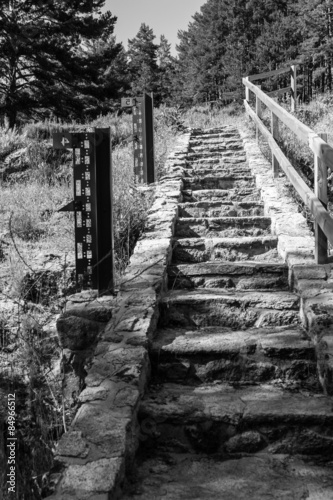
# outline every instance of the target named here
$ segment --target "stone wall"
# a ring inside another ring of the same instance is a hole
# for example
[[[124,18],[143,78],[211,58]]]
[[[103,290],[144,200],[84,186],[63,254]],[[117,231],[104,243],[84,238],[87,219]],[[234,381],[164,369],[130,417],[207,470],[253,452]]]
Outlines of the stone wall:
[[[140,433],[136,416],[139,402],[148,380],[150,368],[147,347],[148,338],[155,330],[159,315],[158,303],[166,288],[166,266],[171,259],[172,249],[171,239],[177,214],[177,204],[181,195],[183,170],[183,159],[176,160],[187,152],[190,136],[188,132],[180,137],[166,163],[166,174],[155,188],[154,202],[148,214],[148,221],[145,233],[138,242],[123,280],[117,298],[106,304],[107,299],[93,299],[83,295],[74,297],[58,322],[58,330],[64,347],[71,349],[84,348],[87,344],[76,346],[76,339],[81,338],[68,325],[72,321],[83,328],[85,340],[98,341],[85,381],[85,388],[79,396],[81,405],[68,432],[63,435],[57,448],[56,465],[51,478],[56,491],[48,498],[66,500],[98,500],[117,499],[126,470],[130,468],[140,439]],[[112,314],[111,321],[105,322],[108,314]]]
[[[301,308],[300,312],[303,325],[311,334],[317,348],[318,370],[322,385],[325,393],[333,394],[333,264],[317,265],[314,260],[314,236],[308,228],[305,218],[298,211],[297,205],[293,200],[287,187],[287,178],[283,176],[273,180],[271,163],[265,159],[254,139],[247,130],[243,128],[241,132],[250,167],[256,177],[256,184],[261,190],[261,196],[265,206],[265,213],[272,218],[272,230],[278,237],[278,252],[289,265],[289,281],[292,288],[301,296]]]

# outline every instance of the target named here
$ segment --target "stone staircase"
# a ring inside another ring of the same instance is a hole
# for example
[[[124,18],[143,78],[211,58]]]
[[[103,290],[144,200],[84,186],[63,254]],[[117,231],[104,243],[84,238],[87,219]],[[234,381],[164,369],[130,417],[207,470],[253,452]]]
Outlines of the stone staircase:
[[[150,344],[151,382],[142,401],[139,413],[140,433],[140,446],[135,469],[125,488],[123,498],[160,499],[175,500],[186,499],[258,500],[265,499],[333,499],[332,453],[333,449],[333,407],[331,398],[323,395],[317,376],[315,347],[301,326],[299,316],[299,297],[288,288],[288,269],[277,253],[278,240],[271,232],[271,219],[265,216],[256,182],[247,165],[242,142],[236,130],[231,127],[225,128],[193,131],[186,160],[183,199],[179,206],[173,241],[173,259],[168,268],[168,292],[161,301],[159,326]]]

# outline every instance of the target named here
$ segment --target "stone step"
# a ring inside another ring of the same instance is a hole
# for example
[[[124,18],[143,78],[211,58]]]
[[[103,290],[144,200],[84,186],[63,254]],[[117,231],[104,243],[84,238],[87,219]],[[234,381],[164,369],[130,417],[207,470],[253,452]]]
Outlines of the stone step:
[[[236,140],[240,140],[240,136],[238,131],[234,130],[224,130],[219,131],[215,131],[214,133],[208,134],[203,133],[199,134],[191,135],[190,141],[188,142],[193,143],[200,141],[211,142],[220,141],[221,139]]]
[[[139,465],[122,499],[162,500],[300,500],[308,498],[310,500],[333,500],[333,465],[322,461],[306,459],[290,455],[262,453],[246,456],[240,454],[229,459],[201,453],[191,454],[182,453],[172,454],[156,448],[148,428],[144,428],[141,437],[146,446]],[[255,433],[248,432],[234,439],[230,438],[228,446],[236,450],[246,450],[248,443],[254,451],[262,446]],[[296,447],[300,450],[309,447],[307,442],[299,442]],[[177,437],[168,441],[169,448],[172,440],[176,445]]]
[[[156,332],[150,348],[150,357],[152,368],[152,375],[155,382],[171,382],[193,384],[205,383],[217,380],[230,383],[261,383],[276,380],[291,384],[302,381],[309,388],[319,389],[315,349],[314,345],[302,329],[286,327],[252,329],[236,331],[221,327],[208,327],[198,330],[179,328],[161,329]]]
[[[194,153],[201,153],[205,154],[213,152],[230,151],[243,151],[243,142],[239,140],[222,140],[215,143],[202,142],[202,143],[198,142],[194,143],[190,141],[189,148],[189,154]]]
[[[255,181],[253,175],[221,175],[215,176],[211,174],[206,176],[198,177],[197,176],[191,177],[187,177],[183,178],[184,186],[185,190],[191,189],[192,191],[206,189],[223,189],[223,190],[248,188],[251,187],[255,188]]]
[[[262,262],[226,262],[209,262],[197,264],[187,264],[172,265],[168,267],[168,283],[169,289],[198,288],[235,288],[236,290],[281,289],[288,289],[288,267],[284,264],[274,264]]]
[[[264,215],[264,207],[262,203],[250,202],[236,202],[210,201],[212,202],[204,201],[188,203],[182,203],[178,205],[178,211],[179,217],[187,217],[185,218],[194,217],[218,217],[222,216],[231,217],[260,216]]]
[[[194,145],[203,144],[214,144],[219,143],[222,141],[240,141],[240,137],[238,133],[226,132],[222,132],[218,133],[215,133],[211,135],[201,134],[192,137],[190,140],[189,144],[191,145],[196,144]]]
[[[247,453],[262,451],[270,453],[281,453],[317,455],[331,457],[333,452],[333,408],[331,398],[315,392],[302,390],[292,392],[276,385],[268,384],[249,386],[234,384],[220,384],[216,383],[193,386],[167,383],[162,385],[151,386],[149,391],[143,399],[139,412],[139,419],[141,423],[148,419],[154,423],[154,432],[151,436],[151,445],[165,451],[202,452],[223,454],[227,456],[243,451]]]
[[[251,171],[245,166],[234,165],[232,166],[229,164],[224,164],[223,160],[217,164],[205,165],[206,164],[199,165],[195,168],[192,164],[191,167],[185,167],[184,172],[184,177],[203,177],[209,175],[224,175],[231,176],[236,174],[237,175],[247,176],[251,175]]]
[[[212,217],[190,218],[181,218],[176,221],[175,234],[176,236],[185,238],[205,236],[206,238],[219,237],[232,237],[259,236],[271,234],[271,220],[269,217],[257,216],[251,216],[249,217]]]
[[[239,202],[237,201],[244,202],[255,201],[259,200],[260,195],[260,191],[254,187],[244,187],[240,189],[203,189],[194,191],[186,189],[182,191],[183,198],[183,202],[213,201],[226,201]]]
[[[207,165],[218,165],[216,164],[226,165],[237,166],[245,168],[246,160],[246,155],[242,154],[230,154],[228,151],[218,156],[214,156],[200,157],[193,159],[189,162],[185,156],[184,160],[194,168],[196,168]]]
[[[277,249],[278,239],[274,236],[264,236],[260,237],[222,238],[211,238],[207,239],[203,238],[173,238],[173,263],[177,264],[189,262],[196,263],[220,260],[233,262],[237,260],[242,261],[255,260],[275,262],[281,262],[281,257],[278,256]]]
[[[298,325],[299,321],[299,300],[298,296],[287,291],[235,291],[213,289],[185,290],[170,291],[160,302],[160,312],[159,327],[183,327],[200,328],[210,326],[228,327],[235,329],[257,328],[268,326]]]
[[[208,129],[202,130],[204,129],[198,129],[192,131],[190,140],[199,140],[197,139],[210,140],[215,139],[223,137],[229,138],[231,137],[238,138],[240,137],[238,129],[225,127],[219,127],[221,128]]]

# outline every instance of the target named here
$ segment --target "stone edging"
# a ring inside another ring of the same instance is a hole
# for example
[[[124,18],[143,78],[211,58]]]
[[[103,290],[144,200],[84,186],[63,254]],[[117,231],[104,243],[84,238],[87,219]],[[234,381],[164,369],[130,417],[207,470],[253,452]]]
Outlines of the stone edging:
[[[171,258],[172,252],[171,240],[181,194],[183,171],[181,157],[188,152],[190,132],[178,138],[173,152],[166,161],[167,173],[156,186],[153,206],[149,210],[146,231],[137,244],[120,288],[120,292],[112,307],[113,316],[103,329],[97,328],[99,339],[88,374],[85,379],[86,387],[79,396],[81,405],[68,432],[63,435],[58,445],[56,458],[61,470],[57,473],[53,470],[52,479],[56,490],[49,499],[74,500],[105,500],[119,496],[126,469],[130,468],[140,440],[140,432],[136,417],[139,404],[149,377],[150,368],[147,347],[149,337],[155,330],[159,315],[158,304],[160,298],[166,290],[166,267]],[[81,313],[76,306],[76,316],[87,318],[86,305],[81,301]],[[60,319],[60,324],[73,316],[68,310]]]
[[[303,325],[309,332],[316,346],[319,377],[325,393],[333,394],[333,264],[317,265],[314,261],[314,237],[307,226],[305,218],[298,211],[297,205],[292,199],[285,186],[285,178],[272,180],[272,166],[263,156],[255,140],[244,128],[240,133],[243,141],[249,165],[256,178],[257,187],[261,189],[261,197],[265,205],[265,213],[272,218],[272,228],[278,239],[278,252],[288,265],[289,269],[289,281],[294,291],[300,295],[301,301],[300,314]]]

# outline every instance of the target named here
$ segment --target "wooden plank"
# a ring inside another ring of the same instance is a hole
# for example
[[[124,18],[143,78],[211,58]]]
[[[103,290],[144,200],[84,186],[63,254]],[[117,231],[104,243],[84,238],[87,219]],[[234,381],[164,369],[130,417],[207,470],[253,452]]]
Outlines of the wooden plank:
[[[282,88],[265,94],[271,97],[273,97],[284,94],[292,91],[291,90],[291,89],[289,85],[288,87]]]
[[[324,141],[315,133],[312,130],[309,136],[309,146],[312,150],[322,161],[326,166],[333,170],[333,148]]]
[[[279,132],[278,119],[274,114],[272,111],[271,116],[271,132],[274,139],[277,140],[279,139]],[[277,178],[279,174],[279,164],[277,159],[273,153],[272,154],[272,168],[273,178]]]
[[[296,118],[290,114],[271,98],[256,86],[246,79],[243,79],[243,84],[251,90],[254,94],[258,96],[263,103],[293,132],[297,135],[301,141],[309,145],[310,149],[330,168],[333,170],[333,148],[323,141],[312,129],[305,125]]]
[[[243,102],[247,112],[259,127],[261,132],[266,138],[270,146],[272,152],[276,157],[280,165],[297,192],[305,203],[309,208],[314,216],[316,221],[326,236],[329,242],[333,245],[333,220],[320,201],[299,175],[281,150],[266,127],[257,117],[255,113],[246,101]]]
[[[314,161],[314,192],[325,208],[327,209],[328,199],[327,172],[327,168],[315,154]],[[315,259],[317,264],[326,264],[328,261],[328,250],[327,237],[319,226],[317,222],[315,222]],[[325,133],[318,134],[323,140],[327,142],[327,134]]]
[[[250,99],[250,92],[248,87],[246,85],[245,90],[245,98],[248,103]],[[245,80],[248,81],[248,77],[246,77]]]
[[[297,95],[297,85],[296,76],[297,78],[296,71],[296,66],[294,65],[292,66],[291,67],[291,112],[295,112],[296,111]]]
[[[263,118],[262,117],[262,111],[261,102],[258,96],[256,96],[256,114],[259,119]],[[259,130],[257,126],[256,128],[256,138],[257,144],[259,141]],[[258,86],[259,90],[261,87],[259,84]]]
[[[246,78],[248,78],[250,82],[256,80],[268,78],[268,77],[277,75],[285,73],[290,71],[290,67],[285,67],[287,68],[282,68],[259,74],[251,75]]]
[[[221,98],[226,97],[232,97],[236,96],[235,97],[239,96],[239,92],[235,91],[231,92],[226,92],[221,95]]]

